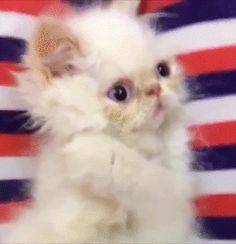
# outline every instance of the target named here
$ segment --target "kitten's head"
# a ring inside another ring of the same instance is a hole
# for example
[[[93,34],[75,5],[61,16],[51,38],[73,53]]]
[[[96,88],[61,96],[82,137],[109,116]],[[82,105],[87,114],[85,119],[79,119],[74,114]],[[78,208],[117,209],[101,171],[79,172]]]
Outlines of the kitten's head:
[[[148,25],[142,22],[132,11],[122,10],[122,6],[112,8],[88,10],[82,13],[73,15],[62,21],[50,18],[43,18],[36,29],[26,57],[26,62],[30,70],[30,80],[22,82],[21,87],[32,106],[33,114],[44,119],[51,129],[57,125],[57,130],[75,132],[87,126],[81,126],[81,120],[89,124],[94,123],[104,127],[110,127],[122,132],[145,130],[157,130],[165,121],[179,113],[183,93],[182,86],[182,76],[181,71],[175,59],[170,55],[167,47],[159,41]],[[81,114],[87,114],[83,119]],[[83,103],[79,100],[83,97]],[[92,82],[95,88],[91,87]]]

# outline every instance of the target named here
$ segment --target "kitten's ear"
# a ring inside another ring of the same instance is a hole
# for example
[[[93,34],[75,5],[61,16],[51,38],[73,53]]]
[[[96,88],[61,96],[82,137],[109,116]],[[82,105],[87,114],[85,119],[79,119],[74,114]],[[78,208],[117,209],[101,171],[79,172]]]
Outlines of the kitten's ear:
[[[112,8],[120,10],[125,12],[131,15],[134,15],[138,14],[138,10],[140,5],[141,0],[112,0],[110,5]]]
[[[29,51],[27,56],[26,54],[26,64],[32,69],[37,69],[45,73],[48,78],[62,75],[66,73],[70,73],[75,71],[74,69],[76,68],[73,63],[75,56],[80,54],[79,42],[75,36],[65,24],[59,20],[51,17],[45,17],[40,20],[38,26],[37,26],[32,39],[29,46]]]

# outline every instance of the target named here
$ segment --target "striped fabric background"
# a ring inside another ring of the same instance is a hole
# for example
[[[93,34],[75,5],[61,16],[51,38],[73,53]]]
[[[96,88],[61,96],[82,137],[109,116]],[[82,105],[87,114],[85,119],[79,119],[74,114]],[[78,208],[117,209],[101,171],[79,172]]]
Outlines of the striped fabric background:
[[[198,219],[202,225],[202,238],[196,241],[200,243],[236,243],[236,0],[143,0],[141,8],[142,13],[161,11],[168,13],[158,20],[152,19],[155,27],[162,30],[162,38],[176,48],[176,54],[185,67],[187,75],[187,84],[191,91],[191,97],[186,109],[188,113],[189,129],[198,135],[192,142],[195,159],[193,163],[194,174],[200,186],[196,203],[198,211]],[[35,174],[32,151],[32,131],[27,130],[24,125],[27,119],[23,116],[24,104],[18,101],[15,89],[15,81],[9,71],[21,71],[19,64],[29,38],[36,21],[35,17],[48,6],[57,6],[55,12],[62,9],[55,4],[61,0],[0,0],[0,238],[9,223],[14,212],[27,204],[30,198],[28,191],[31,180]],[[70,0],[74,4],[84,4],[92,2],[92,0]]]

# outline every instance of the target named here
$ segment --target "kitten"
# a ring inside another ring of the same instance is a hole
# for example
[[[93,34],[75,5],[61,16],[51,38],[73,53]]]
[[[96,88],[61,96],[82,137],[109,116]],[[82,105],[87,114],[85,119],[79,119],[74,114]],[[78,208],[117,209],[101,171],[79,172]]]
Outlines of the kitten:
[[[128,6],[120,1],[105,9],[95,8],[70,16],[64,20],[45,18],[40,20],[32,39],[25,59],[29,69],[25,77],[20,79],[19,87],[32,115],[41,125],[46,138],[39,154],[38,173],[34,190],[34,204],[13,226],[7,242],[41,243],[118,242],[183,242],[188,240],[192,232],[194,210],[192,204],[192,181],[189,169],[190,157],[187,145],[187,135],[184,128],[182,104],[185,94],[182,82],[183,78],[181,69],[175,59],[169,54],[166,46],[160,42],[149,26],[141,21],[135,14],[136,7]]]

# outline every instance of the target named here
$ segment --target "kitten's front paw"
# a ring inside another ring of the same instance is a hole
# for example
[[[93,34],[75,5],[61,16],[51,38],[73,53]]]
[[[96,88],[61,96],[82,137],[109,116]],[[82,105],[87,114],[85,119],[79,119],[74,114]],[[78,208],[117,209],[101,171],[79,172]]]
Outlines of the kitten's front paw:
[[[93,134],[95,135],[80,135],[68,144],[63,151],[63,155],[65,160],[66,172],[68,179],[73,182],[79,186],[88,187],[93,190],[103,194],[108,191],[111,185],[112,179],[112,174],[111,174],[114,161],[114,145],[112,144],[112,140],[103,135]]]
[[[87,196],[92,197],[97,197],[101,199],[106,199],[113,195],[113,185],[111,177],[103,176],[97,176],[96,174],[90,173],[85,173],[85,174],[81,176],[78,180],[78,186],[79,190]]]

